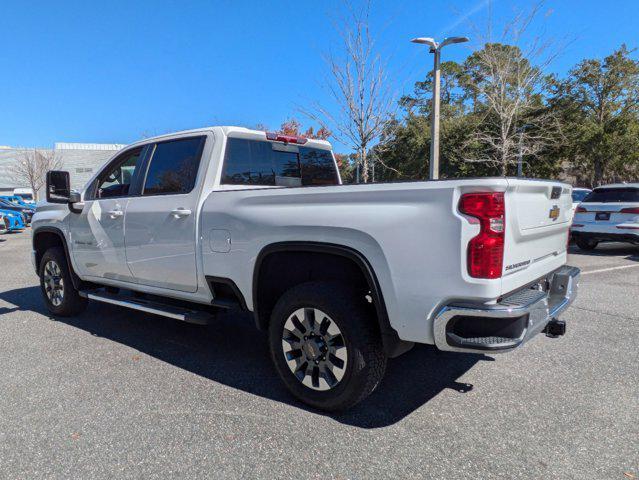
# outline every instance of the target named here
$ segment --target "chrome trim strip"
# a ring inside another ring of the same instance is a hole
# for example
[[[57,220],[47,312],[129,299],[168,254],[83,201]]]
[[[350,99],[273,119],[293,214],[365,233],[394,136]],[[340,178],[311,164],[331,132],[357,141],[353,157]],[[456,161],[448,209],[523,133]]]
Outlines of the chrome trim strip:
[[[555,277],[546,295],[542,298],[527,305],[490,308],[480,305],[473,307],[450,305],[442,307],[434,318],[433,329],[435,344],[439,350],[472,353],[501,353],[510,351],[522,345],[544,329],[550,320],[557,317],[573,302],[577,295],[580,272],[578,268],[565,266],[552,273],[557,274],[565,274],[569,275],[565,291],[557,302],[549,303],[558,295],[552,293],[556,290]],[[449,321],[456,316],[462,316],[500,318],[511,318],[518,317],[529,314],[528,326],[520,338],[514,339],[515,345],[510,342],[502,349],[491,350],[467,348],[449,345],[446,338],[446,328]]]

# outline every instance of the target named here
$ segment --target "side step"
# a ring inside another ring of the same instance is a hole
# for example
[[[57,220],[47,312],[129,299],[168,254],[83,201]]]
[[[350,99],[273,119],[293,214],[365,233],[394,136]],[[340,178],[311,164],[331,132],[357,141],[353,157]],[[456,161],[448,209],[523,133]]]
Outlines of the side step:
[[[166,304],[145,299],[106,292],[88,291],[80,291],[79,294],[88,299],[120,306],[149,313],[167,317],[186,322],[202,325],[207,325],[214,318],[213,314],[203,311]]]

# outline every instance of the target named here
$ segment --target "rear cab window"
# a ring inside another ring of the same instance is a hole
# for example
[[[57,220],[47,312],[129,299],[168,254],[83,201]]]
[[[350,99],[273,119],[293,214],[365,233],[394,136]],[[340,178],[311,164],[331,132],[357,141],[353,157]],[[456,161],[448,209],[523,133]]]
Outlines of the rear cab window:
[[[160,142],[154,145],[144,183],[143,196],[157,195],[184,194],[191,192],[194,188],[206,137],[199,136]]]
[[[339,181],[335,164],[331,151],[318,148],[276,142],[236,138],[227,138],[227,144],[225,153],[221,180],[221,184],[232,185],[272,186],[291,187],[329,185],[338,185]]]
[[[639,188],[628,187],[626,188],[607,188],[598,188],[589,193],[583,201],[582,203],[639,203]]]

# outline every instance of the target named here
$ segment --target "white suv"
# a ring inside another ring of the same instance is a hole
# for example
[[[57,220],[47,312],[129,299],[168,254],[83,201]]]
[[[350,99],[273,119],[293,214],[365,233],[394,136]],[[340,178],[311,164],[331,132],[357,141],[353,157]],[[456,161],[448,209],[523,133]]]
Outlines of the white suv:
[[[592,190],[586,188],[574,187],[572,193],[572,213],[573,219],[576,210],[579,205]]]
[[[616,184],[599,187],[593,190],[581,203],[576,209],[572,227],[572,236],[579,248],[586,250],[592,250],[601,242],[617,241],[639,244],[639,182],[630,184]]]

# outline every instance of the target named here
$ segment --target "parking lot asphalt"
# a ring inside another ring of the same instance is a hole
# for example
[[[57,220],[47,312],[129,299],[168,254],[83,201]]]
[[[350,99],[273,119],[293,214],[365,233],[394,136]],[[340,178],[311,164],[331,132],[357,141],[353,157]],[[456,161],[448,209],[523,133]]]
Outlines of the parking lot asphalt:
[[[264,335],[256,331],[249,317],[227,315],[205,328],[94,302],[79,318],[55,319],[47,315],[30,261],[30,234],[0,235],[0,478],[312,478],[633,479],[639,475],[639,247],[608,245],[586,254],[571,250],[569,263],[583,268],[579,297],[562,318],[568,322],[567,334],[557,340],[539,336],[519,350],[503,355],[475,355],[444,353],[422,345],[389,363],[385,380],[368,400],[342,415],[326,415],[309,409],[289,397],[270,364]]]

